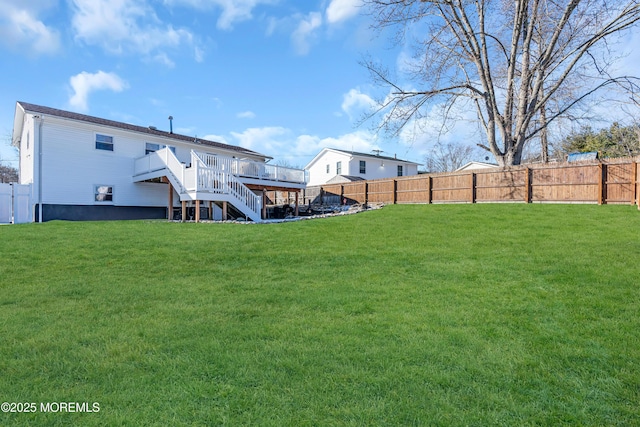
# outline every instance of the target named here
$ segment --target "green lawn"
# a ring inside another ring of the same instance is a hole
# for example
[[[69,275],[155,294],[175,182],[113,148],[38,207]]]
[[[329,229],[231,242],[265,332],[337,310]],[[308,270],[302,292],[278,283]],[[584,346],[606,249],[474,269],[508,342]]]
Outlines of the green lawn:
[[[640,425],[640,211],[629,205],[460,205],[391,206],[355,215],[282,224],[186,224],[151,221],[30,224],[0,227],[0,402],[59,402],[98,402],[99,413],[0,413],[0,425],[166,426],[195,425],[350,426],[373,425],[564,425],[621,426]]]

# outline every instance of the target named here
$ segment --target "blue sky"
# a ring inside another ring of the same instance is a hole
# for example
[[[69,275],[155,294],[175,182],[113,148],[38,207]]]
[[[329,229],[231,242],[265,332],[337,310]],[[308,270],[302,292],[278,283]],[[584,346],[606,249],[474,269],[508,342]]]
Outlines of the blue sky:
[[[174,131],[249,148],[274,157],[274,161],[303,167],[323,146],[367,152],[378,148],[389,154],[421,163],[430,144],[401,138],[393,140],[373,133],[372,123],[358,124],[370,105],[377,89],[371,86],[368,73],[358,62],[368,55],[394,65],[400,53],[389,48],[389,39],[372,31],[357,0],[0,0],[0,47],[3,77],[0,83],[0,158],[6,161],[16,160],[16,155],[8,145],[6,136],[12,131],[15,101],[23,101],[146,126],[151,125],[168,130],[168,115],[174,116]]]
[[[403,131],[397,139],[373,132],[375,121],[360,123],[364,113],[370,109],[374,99],[385,98],[387,89],[372,86],[369,74],[359,62],[366,56],[400,71],[406,63],[411,47],[393,45],[388,34],[380,34],[370,29],[370,17],[363,13],[360,0],[0,0],[0,153],[0,160],[18,165],[16,152],[8,145],[17,100],[135,124],[169,130],[168,115],[174,116],[174,131],[245,147],[273,157],[275,162],[304,167],[324,146],[370,153],[374,149],[420,163],[437,141],[472,144],[483,141],[473,108],[458,106],[456,126],[443,136],[440,106],[436,104],[420,122],[419,132]],[[628,49],[618,68],[622,74],[637,75],[639,33],[633,32],[620,44]],[[630,115],[604,105],[592,116],[610,119],[629,119]],[[476,158],[482,161],[487,153],[479,152]]]

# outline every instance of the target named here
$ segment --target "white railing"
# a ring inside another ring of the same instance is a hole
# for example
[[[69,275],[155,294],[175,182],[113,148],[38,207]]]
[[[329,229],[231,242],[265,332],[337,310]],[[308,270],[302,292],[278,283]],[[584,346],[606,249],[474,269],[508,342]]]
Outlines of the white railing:
[[[179,194],[191,191],[207,192],[228,195],[237,200],[230,203],[242,205],[237,207],[241,210],[247,210],[252,213],[248,216],[259,222],[261,216],[262,202],[261,197],[256,195],[239,180],[234,172],[238,167],[253,166],[249,164],[245,165],[234,162],[236,159],[202,154],[191,150],[191,167],[187,167],[179,161],[173,152],[167,148],[164,148],[134,160],[134,175],[140,175],[161,170],[165,170],[168,178]],[[205,163],[203,156],[209,160],[209,164]]]
[[[235,175],[247,178],[253,178],[265,180],[295,183],[306,183],[305,170],[296,169],[247,160],[209,154],[210,153],[195,152],[206,167],[227,171]]]
[[[194,182],[189,182],[189,171],[175,156],[168,148],[166,148],[150,153],[143,157],[135,159],[134,164],[134,176],[165,169],[168,173],[167,176],[179,193],[191,189],[195,189],[195,180],[190,180]]]
[[[232,196],[254,213],[256,218],[260,218],[261,212],[261,198],[255,194],[231,173],[219,168],[208,167],[196,151],[191,151],[193,168],[197,176],[197,191],[205,191],[223,194],[228,194]],[[217,166],[222,166],[218,162]]]

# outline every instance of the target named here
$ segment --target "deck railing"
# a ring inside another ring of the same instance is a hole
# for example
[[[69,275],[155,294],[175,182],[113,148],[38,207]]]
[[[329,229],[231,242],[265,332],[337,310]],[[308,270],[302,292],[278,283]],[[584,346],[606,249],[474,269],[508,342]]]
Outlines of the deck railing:
[[[224,194],[229,194],[244,204],[259,217],[261,210],[261,198],[254,193],[231,173],[222,169],[207,166],[199,155],[194,151],[192,151],[192,165],[197,177],[197,191],[205,191]]]
[[[297,169],[274,165],[242,159],[233,158],[200,152],[196,152],[197,155],[207,167],[215,169],[227,171],[237,176],[246,178],[293,183],[306,183],[306,175],[304,170]]]

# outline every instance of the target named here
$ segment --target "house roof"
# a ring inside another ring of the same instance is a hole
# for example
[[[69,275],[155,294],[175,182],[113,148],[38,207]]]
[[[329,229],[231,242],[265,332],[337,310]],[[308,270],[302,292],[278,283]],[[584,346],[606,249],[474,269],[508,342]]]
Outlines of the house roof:
[[[338,183],[354,182],[359,181],[363,181],[366,179],[365,178],[357,176],[347,175],[336,175],[328,181],[326,182],[327,184]]]
[[[407,163],[411,164],[420,165],[421,164],[415,162],[398,158],[397,157],[383,156],[375,154],[366,153],[344,150],[332,148],[323,148],[307,165],[304,169],[307,169],[321,157],[324,152],[331,151],[342,153],[353,157],[353,156],[369,158],[386,160],[398,162],[403,163]]]
[[[498,166],[497,164],[487,163],[485,162],[471,161],[460,167],[460,168],[456,169],[456,171],[470,170],[476,169],[497,168]]]
[[[150,127],[145,127],[96,117],[67,111],[49,107],[18,101],[18,103],[24,110],[29,112],[53,116],[105,126],[172,139],[177,141],[217,148],[242,154],[260,157],[269,159],[272,157],[237,146],[230,145],[185,135],[178,134],[160,130]]]

